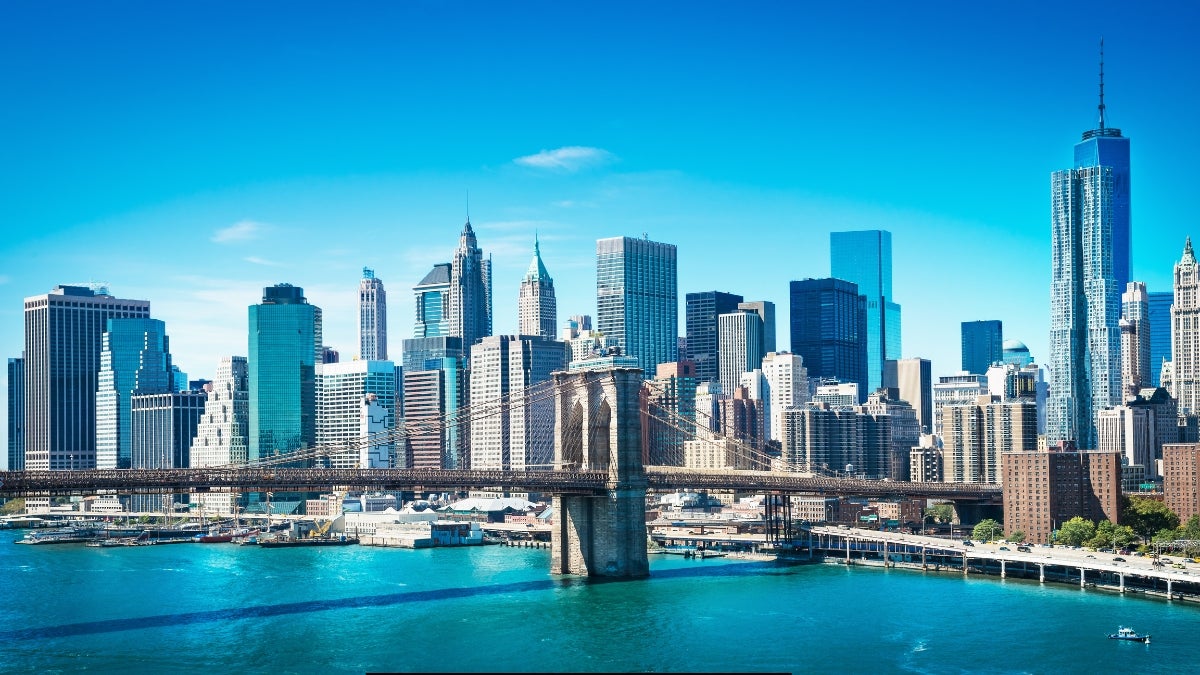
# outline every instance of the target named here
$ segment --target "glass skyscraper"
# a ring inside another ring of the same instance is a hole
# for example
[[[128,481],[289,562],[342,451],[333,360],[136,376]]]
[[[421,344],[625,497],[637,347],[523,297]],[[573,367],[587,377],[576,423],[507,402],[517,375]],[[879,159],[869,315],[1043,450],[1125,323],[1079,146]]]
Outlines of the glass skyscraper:
[[[23,470],[25,450],[24,429],[25,419],[24,374],[25,358],[9,358],[7,362],[7,470]]]
[[[1173,291],[1148,293],[1149,299],[1148,307],[1149,311],[1150,339],[1150,380],[1156,388],[1162,386],[1161,373],[1163,362],[1172,360],[1171,327],[1171,317],[1170,310],[1174,296]]]
[[[597,240],[597,327],[604,335],[615,337],[625,354],[637,358],[645,378],[653,377],[657,364],[677,361],[678,315],[676,245],[628,237],[617,237]]]
[[[436,265],[414,288],[416,314],[413,335],[414,339],[446,336],[450,335],[449,305],[451,270],[451,263],[442,263]]]
[[[985,374],[990,366],[1003,360],[1003,338],[1002,322],[998,320],[961,322],[961,369],[969,373]]]
[[[285,283],[264,288],[262,304],[249,306],[249,343],[248,370],[249,392],[249,461],[254,462],[278,453],[287,453],[315,444],[315,364],[319,361],[322,348],[322,314],[320,309],[307,302],[302,288]]]
[[[378,360],[387,360],[387,342],[386,293],[382,280],[376,278],[372,269],[364,267],[359,291],[360,299],[360,325],[359,329],[360,341],[360,359],[367,361]]]
[[[883,230],[866,230],[867,231],[832,232],[830,236],[831,254],[831,277],[857,284],[858,291],[866,300],[866,315],[867,371],[866,388],[860,396],[881,387],[885,360],[901,358],[901,308],[892,298],[892,246],[891,233]]]
[[[106,330],[102,338],[100,365],[96,395],[96,467],[101,469],[150,468],[145,465],[132,465],[131,400],[132,395],[163,394],[175,390],[168,340],[163,321],[146,318],[131,319],[115,318],[108,320]]]
[[[801,356],[810,378],[833,378],[841,382],[857,383],[859,402],[865,398],[867,379],[867,325],[866,298],[860,295],[854,283],[838,279],[808,279],[790,282],[790,328],[791,352]]]
[[[695,363],[695,379],[699,382],[717,382],[720,376],[718,330],[718,315],[735,312],[744,298],[739,295],[716,291],[706,291],[686,294],[685,301],[685,313],[687,354],[679,356]]]

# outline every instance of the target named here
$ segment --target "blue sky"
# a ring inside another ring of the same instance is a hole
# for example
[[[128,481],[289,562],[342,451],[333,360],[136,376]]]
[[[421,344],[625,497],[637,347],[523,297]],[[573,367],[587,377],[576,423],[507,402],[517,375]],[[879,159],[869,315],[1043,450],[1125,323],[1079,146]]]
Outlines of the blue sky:
[[[17,356],[22,348],[22,299],[66,282],[106,281],[117,296],[151,300],[154,316],[166,320],[176,362],[194,377],[211,376],[219,355],[246,353],[246,309],[269,283],[293,282],[325,311],[325,342],[351,357],[356,350],[356,288],[362,266],[372,266],[388,287],[392,351],[412,332],[411,286],[435,263],[449,260],[464,218],[467,191],[480,245],[495,257],[496,331],[515,331],[517,287],[537,232],[559,296],[559,316],[595,312],[594,240],[640,234],[679,245],[679,293],[718,289],[777,303],[780,344],[788,344],[787,281],[829,275],[829,231],[880,228],[893,231],[895,300],[903,306],[903,354],[933,359],[935,376],[958,370],[960,321],[997,318],[1042,361],[1047,355],[1049,279],[1049,173],[1070,166],[1072,145],[1096,123],[1097,39],[1106,38],[1107,121],[1131,138],[1135,277],[1163,291],[1195,218],[1191,205],[1200,139],[1193,129],[1200,90],[1197,6],[1191,3],[602,3],[417,1],[390,3],[156,3],[8,2],[0,6],[0,137],[6,161],[0,164],[0,356]]]

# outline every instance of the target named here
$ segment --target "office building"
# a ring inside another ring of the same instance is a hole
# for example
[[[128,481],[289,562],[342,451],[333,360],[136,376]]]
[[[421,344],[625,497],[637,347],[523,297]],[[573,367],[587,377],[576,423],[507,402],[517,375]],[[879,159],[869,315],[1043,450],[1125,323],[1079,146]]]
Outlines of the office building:
[[[1120,330],[1122,373],[1122,401],[1134,396],[1142,389],[1151,385],[1149,306],[1149,300],[1145,283],[1133,281],[1129,283],[1122,297],[1122,314],[1118,324]]]
[[[1002,495],[1005,533],[1024,532],[1029,543],[1042,544],[1052,543],[1056,530],[1076,515],[1094,523],[1103,520],[1118,523],[1121,491],[1121,457],[1115,452],[1084,451],[1080,452],[1006,452],[1002,459],[1004,476]]]
[[[177,390],[169,352],[169,345],[164,322],[148,318],[130,319],[113,318],[108,320],[101,344],[100,366],[96,396],[96,468],[104,469],[131,468],[131,397],[135,394],[161,394]]]
[[[248,308],[249,332],[248,380],[249,390],[249,432],[248,459],[253,462],[278,454],[286,454],[315,444],[315,367],[322,353],[322,311],[307,302],[302,288],[288,284],[265,287],[261,303]]]
[[[15,471],[24,470],[25,462],[25,397],[24,393],[25,379],[24,370],[25,360],[21,358],[8,358],[7,366],[7,469]]]
[[[440,367],[443,359],[454,358],[461,360],[465,359],[462,338],[442,336],[430,338],[416,338],[403,341],[403,362],[402,366],[404,372],[413,372]],[[431,361],[436,363],[427,365]]]
[[[856,284],[839,279],[807,279],[790,282],[790,328],[791,352],[801,356],[810,377],[857,383],[860,395],[865,395],[868,385],[867,334],[867,321],[866,298],[860,295]],[[879,379],[882,380],[882,364]]]
[[[405,467],[415,469],[459,469],[469,466],[469,430],[456,416],[456,412],[464,405],[467,394],[464,370],[461,366],[461,358],[444,358],[439,367],[410,372],[406,369],[403,373],[404,384],[405,422],[408,432],[405,445]]]
[[[392,440],[380,436],[394,430],[398,414],[396,372],[393,362],[384,360],[360,360],[342,363],[320,364],[315,367],[316,403],[316,445],[324,448],[345,447],[344,451],[328,455],[327,462],[330,467],[342,469],[367,468],[391,468],[394,463],[395,445]]]
[[[841,383],[834,381],[825,381],[816,385],[815,390],[810,399],[814,402],[823,403],[833,408],[842,408],[856,405],[861,397],[858,383]]]
[[[910,404],[916,413],[918,422],[923,433],[930,433],[934,425],[932,391],[931,360],[918,358],[890,360],[885,362],[884,380],[883,384],[884,388],[896,389],[896,396]]]
[[[462,338],[464,350],[468,355],[475,341],[492,334],[492,270],[490,257],[485,259],[478,245],[471,225],[468,219],[460,235],[459,245],[454,253],[450,267],[449,294],[449,335]]]
[[[1121,456],[1123,467],[1139,467],[1141,477],[1151,480],[1157,476],[1155,457],[1156,439],[1156,422],[1153,410],[1145,406],[1134,407],[1123,405],[1101,411],[1097,422],[1098,450],[1105,452],[1116,452]]]
[[[131,469],[163,469],[186,468],[190,466],[190,448],[204,410],[207,393],[203,391],[178,391],[165,393],[135,394],[130,398],[130,435]],[[189,497],[185,494],[155,496],[132,495],[131,511],[171,510],[174,504],[187,503]]]
[[[359,291],[359,303],[360,313],[359,336],[360,342],[359,359],[366,361],[388,361],[387,332],[387,307],[386,292],[382,280],[377,278],[372,269],[363,267]]]
[[[1181,521],[1185,523],[1194,515],[1200,515],[1200,444],[1190,443],[1186,444],[1170,444],[1163,448],[1163,479],[1164,501],[1167,507],[1179,516]]]
[[[47,294],[26,298],[24,302],[25,343],[25,469],[32,470],[90,469],[96,467],[96,397],[103,334],[110,318],[149,318],[151,304],[147,301],[120,299],[111,296],[106,289],[71,286],[59,286]]]
[[[892,449],[890,420],[885,417],[864,413],[860,407],[833,408],[827,404],[814,401],[802,407],[785,410],[783,416],[785,442],[782,448],[782,459],[785,465],[800,471],[814,471],[822,473],[844,472],[853,476],[875,479],[885,478],[889,469],[889,457]]]
[[[774,303],[769,301],[752,301],[748,302],[739,302],[735,311],[752,312],[758,315],[763,323],[762,343],[761,348],[763,354],[776,351],[776,331],[775,308]]]
[[[684,458],[686,441],[697,436],[707,440],[711,438],[706,420],[701,431],[697,434],[696,398],[697,380],[694,363],[685,360],[673,363],[658,364],[655,377],[646,384],[645,392],[648,413],[643,422],[643,455],[649,464],[661,465],[688,466]],[[696,448],[702,455],[706,450]]]
[[[944,478],[946,482],[963,483],[999,483],[1002,479],[1002,455],[1009,452],[1035,452],[1038,448],[1036,405],[1029,401],[1001,401],[998,397],[983,395],[970,404],[947,405],[942,410],[942,449]]]
[[[339,352],[331,347],[326,345],[321,347],[321,355],[317,362],[319,364],[332,364],[340,362],[340,356]]]
[[[1170,308],[1174,301],[1174,294],[1173,291],[1148,293],[1148,318],[1150,337],[1150,366],[1151,386],[1158,387],[1164,386],[1161,377],[1162,369],[1164,362],[1170,362],[1172,358],[1171,345],[1172,326]]]
[[[994,364],[1003,361],[1003,335],[1002,322],[997,319],[961,322],[961,367],[963,371],[976,374],[983,374]]]
[[[1013,339],[1005,339],[1003,342],[1002,359],[1004,363],[1011,364],[1021,367],[1031,364],[1034,360],[1028,348],[1023,342]]]
[[[731,439],[748,448],[757,456],[761,453],[765,444],[765,427],[764,402],[760,399],[753,399],[745,388],[739,387],[717,401],[719,431],[723,437]]]
[[[892,296],[892,241],[890,232],[882,230],[831,232],[831,277],[854,283],[865,300],[866,324],[866,360],[867,378],[862,388],[863,392],[873,391],[881,386],[884,361],[901,358],[901,309]]]
[[[637,358],[646,378],[651,377],[657,364],[677,361],[678,315],[676,245],[628,237],[617,237],[597,240],[597,328],[601,333],[616,337],[624,355]]]
[[[763,339],[764,323],[760,315],[751,311],[738,311],[733,313],[718,315],[718,333],[720,372],[720,383],[723,391],[732,391],[738,386],[742,374],[760,367],[765,354],[763,350]]]
[[[1200,267],[1195,258],[1189,237],[1186,242],[1182,258],[1174,267],[1174,301],[1171,308],[1172,334],[1172,395],[1176,400],[1182,414],[1200,413]]]
[[[451,263],[446,263],[434,264],[432,270],[413,288],[415,303],[415,318],[413,338],[418,339],[450,336],[450,295]]]
[[[786,352],[770,352],[763,358],[761,370],[766,385],[767,431],[768,440],[783,441],[783,411],[789,408],[805,404],[809,399],[809,388],[807,371],[800,356]]]
[[[540,246],[535,236],[534,256],[520,285],[518,302],[519,314],[519,331],[521,335],[539,336],[549,340],[554,340],[556,336],[557,318],[557,308],[553,282],[540,256]]]
[[[918,445],[911,448],[909,455],[909,480],[913,482],[943,482],[943,468],[942,453],[938,437],[932,434],[922,434]]]
[[[249,431],[249,399],[247,358],[240,356],[220,357],[213,382],[207,387],[208,395],[189,452],[190,466],[194,468],[246,464],[248,457]],[[232,494],[207,494],[193,495],[193,504],[222,513],[231,513],[235,502]]]
[[[990,395],[987,377],[981,374],[961,373],[957,375],[939,377],[939,382],[933,385],[933,397],[934,433],[940,435],[944,432],[942,409],[950,405],[970,405],[975,403],[979,397]]]
[[[867,474],[898,481],[909,480],[910,470],[909,466],[911,449],[919,443],[921,436],[921,429],[916,411],[910,403],[889,397],[892,390],[882,388],[868,395],[865,403],[858,408],[859,412],[870,417],[870,422],[889,425],[890,429],[887,439],[891,446],[866,450],[866,464],[864,468]]]
[[[720,365],[718,330],[718,317],[723,314],[736,312],[744,297],[739,295],[717,291],[707,291],[686,294],[685,301],[686,340],[687,350],[686,358],[696,364],[696,379],[701,382],[718,382],[720,378]]]

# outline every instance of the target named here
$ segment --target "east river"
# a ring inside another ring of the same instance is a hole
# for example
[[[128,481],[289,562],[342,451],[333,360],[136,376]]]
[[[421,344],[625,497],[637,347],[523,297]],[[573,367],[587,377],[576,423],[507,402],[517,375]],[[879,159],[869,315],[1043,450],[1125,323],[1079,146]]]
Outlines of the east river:
[[[1194,672],[1200,659],[1200,606],[1037,582],[832,565],[789,566],[767,563],[652,556],[650,580],[600,583],[550,576],[547,551],[498,547],[410,550],[358,547],[287,549],[191,544],[99,549],[75,545],[13,546],[21,531],[0,531],[0,672],[189,672],[314,673],[384,671],[750,671],[916,673]],[[1123,624],[1153,635],[1152,644],[1123,643],[1105,638]]]

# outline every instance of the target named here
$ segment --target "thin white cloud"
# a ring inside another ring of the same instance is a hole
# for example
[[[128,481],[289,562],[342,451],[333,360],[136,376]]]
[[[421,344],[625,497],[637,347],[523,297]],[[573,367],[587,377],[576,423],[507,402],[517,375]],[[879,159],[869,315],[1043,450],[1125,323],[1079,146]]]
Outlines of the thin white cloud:
[[[221,244],[255,240],[261,237],[266,226],[261,223],[251,220],[243,220],[234,224],[216,231],[210,241]]]
[[[269,260],[255,256],[249,256],[244,258],[245,261],[253,264],[265,266],[277,267],[281,267],[284,265],[278,262]]]
[[[513,160],[518,165],[539,169],[570,173],[586,168],[603,165],[616,160],[615,155],[603,149],[583,146],[568,146],[550,150],[544,150],[536,154],[520,157]]]

